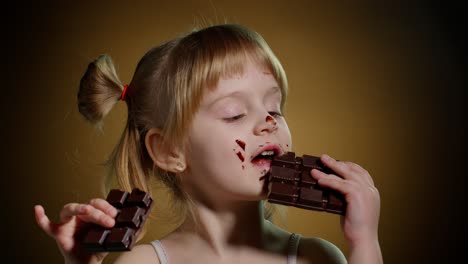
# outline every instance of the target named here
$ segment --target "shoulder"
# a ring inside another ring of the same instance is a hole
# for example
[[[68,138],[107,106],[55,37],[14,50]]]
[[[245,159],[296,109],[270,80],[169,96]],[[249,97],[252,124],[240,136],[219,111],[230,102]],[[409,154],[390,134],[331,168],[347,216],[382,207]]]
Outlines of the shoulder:
[[[307,263],[311,262],[316,263],[333,263],[335,264],[340,263],[347,263],[347,261],[341,250],[336,246],[330,242],[326,240],[320,238],[314,237],[301,237],[299,244],[298,251],[298,257],[299,263]]]
[[[128,263],[132,264],[136,263],[143,264],[149,263],[154,264],[160,264],[159,258],[158,257],[152,245],[148,244],[141,244],[143,245],[138,245],[136,246],[130,251],[125,252],[120,255],[114,263],[117,264],[128,264]]]

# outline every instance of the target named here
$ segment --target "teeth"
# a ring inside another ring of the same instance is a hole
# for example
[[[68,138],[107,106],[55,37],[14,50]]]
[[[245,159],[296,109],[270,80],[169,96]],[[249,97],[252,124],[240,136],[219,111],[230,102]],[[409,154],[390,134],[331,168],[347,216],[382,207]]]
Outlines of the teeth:
[[[264,151],[260,154],[263,156],[265,156],[274,155],[274,151],[272,150],[268,151]]]

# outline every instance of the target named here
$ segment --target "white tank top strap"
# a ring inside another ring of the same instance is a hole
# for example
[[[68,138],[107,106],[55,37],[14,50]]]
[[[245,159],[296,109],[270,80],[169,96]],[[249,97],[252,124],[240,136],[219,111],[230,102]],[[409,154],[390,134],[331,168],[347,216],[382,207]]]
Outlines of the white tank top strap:
[[[297,253],[300,239],[300,235],[293,233],[292,233],[289,239],[288,246],[288,251],[287,264],[296,264],[297,257]]]
[[[151,243],[155,250],[157,254],[160,261],[160,264],[168,264],[168,261],[167,256],[160,240],[155,240],[151,242]]]

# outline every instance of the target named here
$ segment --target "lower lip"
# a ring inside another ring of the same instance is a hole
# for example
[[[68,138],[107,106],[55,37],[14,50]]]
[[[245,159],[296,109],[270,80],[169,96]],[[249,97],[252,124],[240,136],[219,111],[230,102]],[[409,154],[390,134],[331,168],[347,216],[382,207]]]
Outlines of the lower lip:
[[[254,161],[251,163],[255,166],[254,167],[258,168],[261,172],[265,174],[270,170],[271,164],[271,160],[267,159],[262,159]]]

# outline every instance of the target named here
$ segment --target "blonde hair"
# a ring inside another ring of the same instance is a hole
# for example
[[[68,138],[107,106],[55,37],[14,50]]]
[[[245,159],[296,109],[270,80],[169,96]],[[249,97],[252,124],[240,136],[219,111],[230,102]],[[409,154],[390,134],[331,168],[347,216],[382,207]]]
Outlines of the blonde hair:
[[[109,163],[111,174],[116,176],[121,188],[128,191],[136,187],[151,193],[148,180],[154,174],[171,190],[175,200],[184,203],[190,202],[190,198],[181,190],[177,175],[154,167],[153,163],[148,154],[144,142],[146,132],[151,128],[159,128],[162,133],[162,145],[165,150],[170,150],[176,146],[183,147],[186,143],[188,130],[205,90],[214,88],[221,78],[243,73],[245,60],[250,59],[269,70],[276,79],[283,95],[281,104],[283,108],[287,92],[287,81],[285,73],[280,63],[260,34],[239,25],[225,24],[195,30],[186,36],[174,39],[149,50],[139,62],[125,97],[128,108],[127,124],[118,144],[110,156]],[[120,98],[123,88],[111,59],[108,55],[102,55],[90,63],[86,72],[81,80],[78,96],[78,104],[80,113],[93,124],[100,125],[102,120]]]

